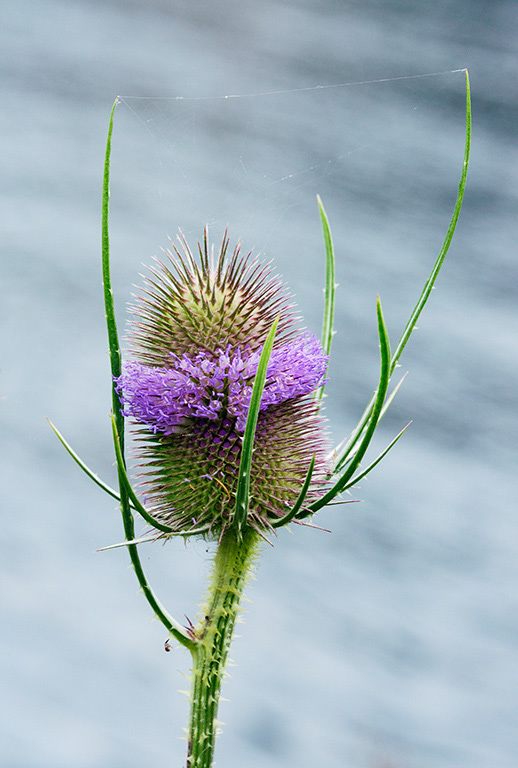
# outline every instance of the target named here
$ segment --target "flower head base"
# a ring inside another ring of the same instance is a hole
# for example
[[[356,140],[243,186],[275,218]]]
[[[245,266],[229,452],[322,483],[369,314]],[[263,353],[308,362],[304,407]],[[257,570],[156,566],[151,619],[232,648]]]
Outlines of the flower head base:
[[[154,517],[179,532],[202,529],[218,536],[231,522],[239,468],[242,439],[261,351],[274,320],[279,317],[277,334],[267,370],[255,438],[251,478],[248,523],[260,531],[269,529],[295,503],[314,455],[315,467],[306,503],[310,503],[326,477],[324,432],[317,402],[309,395],[324,383],[327,358],[315,336],[294,329],[295,318],[279,280],[249,257],[241,258],[238,247],[227,261],[228,240],[224,237],[218,257],[214,258],[205,235],[203,248],[199,248],[199,263],[182,240],[182,252],[168,253],[169,262],[154,270],[143,296],[136,303],[131,347],[136,360],[127,363],[116,383],[126,416],[132,416],[137,424],[147,502]]]

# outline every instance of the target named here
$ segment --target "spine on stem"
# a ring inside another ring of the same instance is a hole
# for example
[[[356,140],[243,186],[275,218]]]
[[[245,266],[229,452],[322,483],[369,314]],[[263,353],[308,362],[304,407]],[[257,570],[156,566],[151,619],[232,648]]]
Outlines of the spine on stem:
[[[208,768],[212,765],[217,729],[217,716],[222,682],[230,644],[243,590],[253,564],[259,538],[257,533],[249,529],[239,536],[234,529],[229,529],[223,535],[215,557],[212,579],[200,622],[196,629],[196,647],[192,650],[193,662],[188,743],[187,768]]]

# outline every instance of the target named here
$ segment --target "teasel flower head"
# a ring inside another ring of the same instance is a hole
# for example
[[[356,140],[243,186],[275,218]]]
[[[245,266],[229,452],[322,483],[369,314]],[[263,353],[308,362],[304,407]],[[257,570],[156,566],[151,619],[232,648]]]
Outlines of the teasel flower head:
[[[315,335],[300,330],[298,317],[281,281],[272,272],[271,267],[240,253],[239,245],[229,254],[229,240],[225,234],[218,254],[210,247],[207,232],[195,258],[184,238],[153,268],[135,302],[129,336],[130,358],[116,382],[124,414],[133,418],[145,505],[152,516],[177,534],[201,533],[218,538],[232,523],[243,440],[254,380],[265,341],[274,322],[278,322],[259,410],[251,468],[247,524],[262,534],[272,529],[296,503],[305,480],[311,478],[304,501],[305,508],[320,495],[328,475],[326,433],[319,400],[313,395],[325,380],[328,359]]]

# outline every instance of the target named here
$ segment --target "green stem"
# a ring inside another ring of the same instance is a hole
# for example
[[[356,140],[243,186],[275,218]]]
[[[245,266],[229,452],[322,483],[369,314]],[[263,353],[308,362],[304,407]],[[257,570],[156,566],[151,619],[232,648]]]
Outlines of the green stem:
[[[239,533],[232,527],[222,536],[215,559],[211,584],[201,620],[196,629],[196,647],[192,650],[193,662],[191,693],[191,709],[189,726],[187,768],[208,768],[212,767],[217,727],[216,720],[224,671],[242,593],[253,562],[259,540],[259,535],[249,528]]]

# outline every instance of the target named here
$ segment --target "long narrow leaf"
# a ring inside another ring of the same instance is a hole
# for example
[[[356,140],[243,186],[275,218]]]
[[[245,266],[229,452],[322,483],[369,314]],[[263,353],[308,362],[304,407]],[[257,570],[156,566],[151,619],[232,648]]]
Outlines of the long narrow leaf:
[[[102,227],[101,240],[102,268],[104,299],[108,335],[112,382],[112,401],[121,448],[124,455],[124,418],[121,412],[121,406],[114,379],[121,375],[121,353],[118,336],[111,283],[110,256],[109,222],[110,174],[111,142],[113,129],[114,113],[119,100],[117,98],[114,103],[111,112],[108,131],[103,178],[102,211]]]
[[[454,234],[460,213],[466,184],[470,153],[471,137],[471,105],[469,75],[466,68],[465,72],[466,82],[466,132],[463,164],[456,202],[444,241],[431,273],[425,284],[421,295],[413,311],[394,352],[391,363],[391,373],[393,372],[404,348],[429,297],[448,251]]]
[[[249,501],[250,476],[254,441],[262,394],[264,389],[268,364],[272,350],[279,317],[277,317],[271,328],[264,345],[260,358],[254,382],[244,435],[241,456],[234,512],[233,522],[240,534],[245,526],[247,520]]]
[[[359,424],[353,431],[351,435],[335,448],[332,454],[332,458],[334,463],[333,474],[338,474],[355,455],[354,448],[362,434],[359,430],[363,420],[360,420]],[[406,372],[386,399],[381,412],[379,420],[380,422],[393,401],[407,376]],[[365,412],[369,414],[372,409],[372,400]]]
[[[380,422],[383,417],[390,406],[392,402],[396,396],[405,380],[408,372],[401,377],[401,378],[388,397],[387,397],[380,414]]]
[[[138,544],[152,542],[156,541],[156,535],[151,535],[149,536],[144,536],[128,541],[121,542],[113,545],[102,547],[96,550],[98,552],[125,547]],[[194,529],[194,528],[187,531],[176,532],[173,534],[169,534],[169,536],[175,536],[179,538],[184,537],[189,537],[195,535],[201,535],[206,534],[209,530],[209,526],[202,528]]]
[[[141,503],[132,488],[122,457],[119,440],[116,431],[115,418],[112,412],[111,416],[113,437],[116,456],[117,467],[124,484],[127,493],[135,511],[138,512],[145,521],[155,528],[171,536],[188,536],[206,533],[208,529],[208,526],[200,528],[192,528],[185,531],[178,531],[160,522],[149,513]],[[141,539],[137,539],[127,543],[140,543]]]
[[[122,481],[127,494],[137,512],[142,516],[144,520],[155,528],[165,533],[175,533],[174,529],[162,523],[154,518],[143,506],[134,492],[127,474],[125,465],[123,459],[121,448],[116,426],[115,417],[112,411],[111,417],[112,425],[112,430],[114,445],[119,476]]]
[[[117,443],[121,453],[121,461],[124,465],[124,420],[114,378],[121,375],[121,354],[116,325],[110,269],[109,222],[110,172],[111,142],[115,108],[118,102],[117,98],[111,111],[107,138],[103,179],[102,210],[102,267],[104,298],[109,345],[112,382],[112,398],[115,428]],[[128,552],[139,584],[143,593],[156,616],[176,640],[193,652],[197,645],[186,629],[169,614],[157,598],[149,585],[141,564],[136,543],[131,543],[135,538],[134,519],[131,512],[128,493],[124,481],[124,477],[119,468],[119,481],[121,510],[125,537],[128,544]]]
[[[120,501],[120,495],[103,481],[85,464],[59,431],[55,425],[48,419],[49,424],[60,441],[69,454],[88,477],[109,495],[118,501]]]
[[[373,395],[362,415],[358,423],[349,436],[342,441],[333,451],[334,461],[334,474],[340,471],[351,458],[354,453],[355,447],[360,440],[368,423],[371,416],[374,403],[376,399],[377,389]]]
[[[272,527],[274,528],[283,526],[287,524],[292,520],[298,517],[309,488],[314,469],[316,457],[313,456],[304,482],[298,497],[293,507],[286,515],[272,523]]]
[[[380,301],[378,296],[377,305],[378,330],[380,345],[380,351],[381,365],[380,378],[370,419],[364,435],[353,461],[348,466],[344,473],[330,490],[317,501],[310,505],[310,509],[315,512],[323,507],[344,489],[363,459],[378,423],[385,399],[390,377],[390,344],[384,320]]]
[[[144,537],[137,538],[130,541],[126,541],[111,545],[104,546],[97,549],[96,552],[102,552],[111,550],[119,548],[127,547],[138,544],[151,542],[156,540],[156,536],[142,536]]]
[[[322,334],[322,346],[326,355],[330,354],[332,339],[334,333],[333,328],[336,284],[335,283],[335,263],[333,242],[328,219],[320,197],[317,196],[318,203],[322,224],[326,255],[326,280],[324,292],[324,308]],[[321,401],[324,391],[324,384],[316,392],[316,399]]]
[[[410,423],[403,428],[382,452],[368,467],[349,481],[341,490],[344,491],[353,486],[371,472],[374,468],[388,453],[401,437],[410,425]]]
[[[470,153],[472,124],[470,87],[468,71],[466,69],[466,114],[465,145],[462,170],[454,209],[444,241],[432,270],[426,282],[420,297],[399,340],[391,359],[390,374],[392,375],[400,358],[404,348],[429,297],[448,251],[456,228],[463,200],[466,184]],[[340,470],[344,465],[364,431],[369,421],[375,401],[375,394],[371,399],[358,424],[344,445],[340,444],[336,450],[338,457],[335,469]]]

